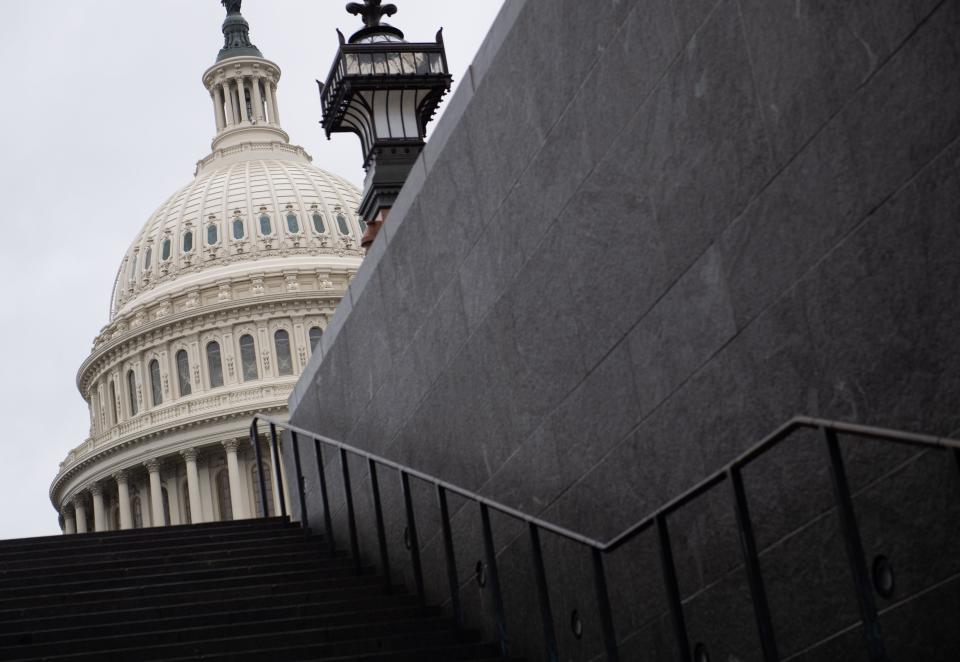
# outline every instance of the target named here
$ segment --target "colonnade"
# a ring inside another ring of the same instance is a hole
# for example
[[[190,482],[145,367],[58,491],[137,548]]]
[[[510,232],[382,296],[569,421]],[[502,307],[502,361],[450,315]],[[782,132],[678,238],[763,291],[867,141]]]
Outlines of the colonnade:
[[[242,76],[225,78],[218,84],[214,84],[210,90],[214,105],[218,133],[236,125],[264,122],[275,125],[280,124],[276,92],[277,85],[275,80],[267,76]],[[248,92],[253,116],[247,106]]]
[[[65,534],[88,533],[88,504],[92,506],[93,532],[109,531],[117,525],[111,525],[105,505],[105,493],[113,494],[115,486],[120,531],[136,528],[133,504],[138,497],[131,488],[132,473],[145,469],[148,479],[150,522],[152,526],[177,525],[183,523],[199,523],[218,520],[217,514],[209,500],[203,500],[198,462],[200,450],[192,448],[180,451],[178,455],[149,459],[138,465],[117,471],[108,479],[93,483],[73,496],[69,503],[61,509]],[[230,494],[229,512],[234,520],[256,517],[245,496],[250,488],[243,484],[244,478],[239,455],[242,445],[237,439],[229,439],[219,444],[224,454]],[[181,522],[180,493],[175,471],[173,479],[173,489],[166,489],[166,504],[169,509],[169,523],[165,506],[163,471],[178,461],[182,461],[186,476],[185,504],[182,510],[189,521]],[[271,475],[267,479],[272,488],[273,512],[278,512],[279,495]],[[138,514],[146,525],[145,513]],[[210,448],[201,451],[210,455]],[[213,518],[208,517],[208,512],[214,512]]]

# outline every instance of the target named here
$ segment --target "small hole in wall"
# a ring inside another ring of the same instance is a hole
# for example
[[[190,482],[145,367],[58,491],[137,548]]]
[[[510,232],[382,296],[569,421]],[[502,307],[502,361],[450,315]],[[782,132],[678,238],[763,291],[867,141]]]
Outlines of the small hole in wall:
[[[571,623],[570,621],[571,630],[575,638],[579,640],[582,639],[583,633],[583,623],[578,610],[573,610],[571,614]]]
[[[482,561],[477,561],[475,568],[475,576],[477,584],[480,588],[484,588],[486,585],[486,577],[485,566]]]
[[[694,656],[695,662],[710,662],[710,658],[709,654],[705,645],[700,643],[695,646]]]
[[[895,579],[891,563],[886,556],[881,555],[876,557],[873,564],[872,573],[875,588],[879,595],[885,598],[891,598],[895,590]]]

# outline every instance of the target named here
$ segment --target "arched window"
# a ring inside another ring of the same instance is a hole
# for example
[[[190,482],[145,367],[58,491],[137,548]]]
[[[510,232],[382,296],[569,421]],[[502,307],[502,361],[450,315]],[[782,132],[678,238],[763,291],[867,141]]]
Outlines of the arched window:
[[[162,388],[159,362],[155,359],[150,362],[149,367],[151,386],[152,400],[153,406],[159,406],[162,402]]]
[[[138,271],[138,260],[135,255],[131,261],[130,278],[130,283],[135,283]]]
[[[262,214],[259,220],[260,226],[260,231],[262,235],[267,236],[272,234],[272,225],[270,217],[266,214]]]
[[[186,350],[181,350],[176,353],[176,358],[180,396],[183,397],[190,395],[192,391],[190,380],[190,370],[188,354]]]
[[[256,380],[258,377],[257,363],[255,345],[253,337],[249,335],[245,335],[240,338],[240,349],[243,377],[244,381]]]
[[[165,261],[169,260],[171,252],[171,243],[170,239],[165,239],[161,245],[161,260]]]
[[[350,230],[348,222],[345,216],[341,213],[336,215],[336,220],[338,227],[340,233],[344,235],[350,235]]]
[[[293,375],[293,364],[291,352],[289,334],[286,330],[280,329],[275,332],[276,360],[279,376]]]
[[[315,351],[322,338],[323,332],[320,327],[312,327],[309,331],[309,337],[311,352]]]
[[[129,370],[127,374],[127,380],[130,412],[131,416],[136,416],[138,413],[137,383],[135,374],[133,370]]]
[[[315,231],[319,234],[323,234],[326,233],[325,223],[321,214],[317,212],[315,212],[312,217],[313,226]]]
[[[192,524],[192,518],[188,483],[184,481],[181,486],[181,496],[180,500],[183,507],[183,522],[186,524]]]
[[[138,495],[134,495],[131,499],[131,511],[133,522],[133,526],[135,529],[139,529],[143,528],[142,506],[140,497]]]
[[[145,272],[150,270],[152,261],[152,247],[147,247],[145,252],[144,259],[144,270]]]
[[[216,224],[210,224],[207,228],[207,244],[211,246],[215,245],[218,241],[218,228]]]
[[[232,223],[233,231],[233,236],[235,240],[242,240],[245,236],[245,228],[243,220],[240,218],[235,218]]]
[[[119,419],[118,403],[115,385],[112,379],[109,384],[109,393],[111,404],[109,410],[112,414],[110,424],[114,425],[118,423]]]
[[[292,234],[298,234],[300,231],[299,221],[297,215],[291,212],[286,216],[288,231]]]
[[[258,517],[271,517],[275,516],[276,512],[273,496],[273,491],[272,480],[273,474],[270,464],[263,462],[264,480],[264,484],[267,496],[267,512],[265,515],[262,503],[261,494],[256,463],[251,468],[251,478],[255,504],[255,511]]]
[[[183,252],[188,253],[192,251],[193,247],[193,231],[186,231],[183,236]]]
[[[210,386],[212,388],[223,386],[224,382],[223,377],[222,363],[220,346],[218,342],[214,341],[207,344],[206,349]]]
[[[163,526],[169,526],[171,522],[170,512],[170,508],[169,495],[166,487],[161,487],[162,502],[164,519]],[[154,525],[156,526],[156,522]]]
[[[220,521],[232,521],[233,517],[232,508],[231,491],[227,471],[221,470],[215,475],[215,484],[218,502],[219,517]]]

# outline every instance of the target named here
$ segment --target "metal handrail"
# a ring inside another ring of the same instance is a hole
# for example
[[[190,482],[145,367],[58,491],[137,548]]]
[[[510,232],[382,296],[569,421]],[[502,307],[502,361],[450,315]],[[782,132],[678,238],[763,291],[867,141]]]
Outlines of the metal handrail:
[[[275,478],[279,489],[281,514],[286,517],[277,433],[278,426],[291,434],[302,522],[307,522],[306,502],[299,444],[300,436],[314,440],[327,539],[334,548],[332,523],[321,444],[338,450],[351,547],[357,570],[361,569],[356,520],[347,454],[366,459],[370,476],[381,561],[388,587],[390,574],[377,467],[398,471],[404,498],[408,541],[418,597],[424,605],[425,599],[415,512],[409,485],[410,477],[431,484],[437,492],[453,611],[458,622],[462,622],[447,495],[452,493],[480,505],[489,583],[494,594],[494,608],[502,652],[507,653],[506,624],[489,513],[490,509],[526,523],[530,537],[534,575],[537,584],[548,659],[559,660],[539,533],[546,531],[590,548],[593,558],[596,596],[608,661],[618,661],[619,655],[602,558],[653,526],[657,529],[663,573],[675,637],[684,662],[692,662],[666,516],[728,479],[731,485],[742,552],[765,662],[775,662],[779,659],[742,477],[742,469],[799,430],[819,430],[825,435],[836,501],[863,621],[865,641],[871,662],[888,662],[853,507],[852,498],[839,445],[839,435],[939,450],[952,450],[960,470],[960,440],[804,416],[796,416],[722,468],[605,543],[520,511],[504,504],[392,460],[301,428],[278,418],[257,413],[251,424],[251,437],[255,450],[261,500],[266,515],[267,494],[258,437],[259,422],[268,422]]]

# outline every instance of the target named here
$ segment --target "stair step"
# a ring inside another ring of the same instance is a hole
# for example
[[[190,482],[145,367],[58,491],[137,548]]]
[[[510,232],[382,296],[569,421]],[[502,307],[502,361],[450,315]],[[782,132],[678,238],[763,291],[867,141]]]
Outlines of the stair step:
[[[45,657],[62,653],[65,648],[73,650],[95,650],[101,652],[116,650],[143,649],[160,646],[172,640],[179,645],[204,646],[210,639],[228,639],[240,637],[272,637],[278,632],[297,632],[308,631],[312,633],[311,642],[326,644],[361,641],[371,638],[381,638],[416,634],[429,637],[435,633],[452,630],[451,622],[440,618],[421,618],[387,621],[369,621],[346,625],[330,626],[323,623],[321,618],[304,617],[193,627],[182,627],[166,630],[160,629],[140,633],[115,632],[106,636],[88,637],[51,642],[44,641],[23,645],[0,647],[0,656],[14,658]]]
[[[295,528],[303,531],[299,524],[291,523],[288,518],[271,518],[256,520],[240,520],[236,521],[160,527],[155,527],[105,532],[0,540],[0,558],[9,551],[15,551],[20,549],[59,548],[101,544],[104,540],[112,543],[124,540],[134,540],[144,538],[169,537],[185,537],[226,534],[233,531],[268,530],[279,528]]]
[[[344,640],[329,640],[330,631],[321,629],[305,629],[273,630],[266,633],[241,636],[212,638],[196,641],[183,643],[177,639],[178,634],[171,635],[169,644],[120,648],[96,648],[96,646],[109,646],[109,640],[104,639],[91,641],[86,651],[73,649],[43,656],[43,660],[87,660],[99,662],[128,662],[135,659],[139,662],[180,658],[191,659],[209,659],[213,655],[229,654],[234,656],[219,659],[245,659],[249,650],[269,650],[281,642],[285,649],[299,649],[305,654],[324,660],[380,653],[386,650],[400,652],[420,649],[449,647],[455,650],[454,645],[475,643],[476,635],[457,632],[451,628],[435,630],[425,627],[420,631],[407,631],[403,633]],[[35,659],[34,655],[27,653],[26,657],[10,657],[9,661]],[[274,660],[287,658],[275,656]]]
[[[350,558],[322,556],[309,549],[281,549],[259,556],[248,553],[242,556],[227,555],[218,558],[212,555],[202,559],[169,557],[142,559],[140,563],[134,560],[115,561],[92,567],[87,565],[58,567],[47,573],[31,570],[0,572],[0,594],[14,588],[26,585],[36,588],[46,585],[66,583],[76,584],[95,581],[102,587],[107,587],[112,582],[148,576],[158,576],[207,571],[229,572],[234,568],[255,566],[275,569],[293,564],[298,564],[325,572],[337,571],[344,572],[354,568],[354,563]]]
[[[204,614],[184,612],[178,608],[170,613],[158,615],[155,609],[143,609],[136,613],[125,611],[114,614],[114,620],[104,619],[102,614],[93,615],[86,623],[77,623],[75,619],[60,619],[64,627],[54,628],[40,620],[18,623],[20,630],[0,635],[0,650],[15,646],[22,646],[117,636],[121,634],[142,634],[161,631],[174,631],[182,629],[280,621],[290,619],[300,619],[314,623],[315,627],[338,627],[376,622],[386,623],[409,620],[424,615],[436,618],[440,616],[440,608],[428,608],[425,612],[411,596],[404,596],[406,600],[396,601],[397,606],[386,606],[382,597],[354,604],[342,602],[336,611],[315,608],[323,603],[299,602],[295,604],[265,607],[261,604],[249,603],[246,609],[231,611],[216,611]],[[212,603],[222,608],[222,603]]]
[[[304,530],[291,527],[278,527],[276,531],[259,531],[247,529],[232,531],[222,536],[209,533],[199,536],[162,536],[150,539],[123,540],[112,543],[107,540],[100,540],[94,544],[64,548],[45,548],[33,550],[19,550],[3,555],[0,559],[0,568],[6,567],[8,563],[27,561],[35,562],[38,567],[49,559],[61,561],[81,557],[89,557],[101,554],[108,550],[113,553],[124,553],[132,555],[159,550],[179,550],[186,554],[191,550],[207,550],[227,547],[233,544],[254,545],[277,545],[305,539]]]

